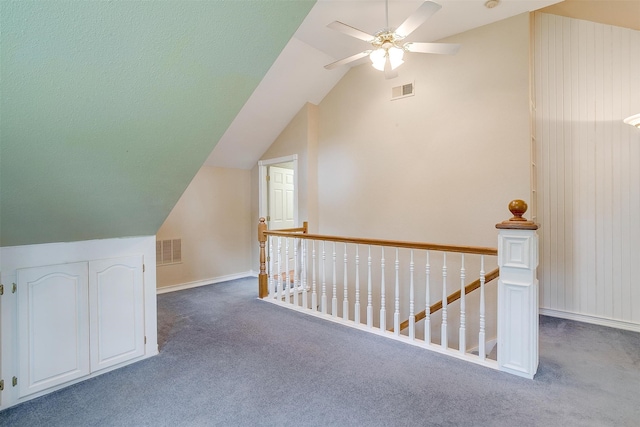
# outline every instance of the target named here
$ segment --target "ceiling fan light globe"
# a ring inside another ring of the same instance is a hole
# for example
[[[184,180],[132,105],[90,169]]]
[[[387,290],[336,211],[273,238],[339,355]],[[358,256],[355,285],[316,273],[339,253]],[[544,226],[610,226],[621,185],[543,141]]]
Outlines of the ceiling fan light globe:
[[[640,128],[640,112],[639,114],[633,115],[623,120],[624,122],[625,123],[638,128],[639,130]]]
[[[369,55],[372,63],[372,66],[376,69],[380,71],[384,71],[384,68],[386,60],[386,53],[384,49],[376,49]]]
[[[394,69],[404,63],[403,58],[404,50],[399,48],[393,47],[388,50],[388,53],[392,69]]]

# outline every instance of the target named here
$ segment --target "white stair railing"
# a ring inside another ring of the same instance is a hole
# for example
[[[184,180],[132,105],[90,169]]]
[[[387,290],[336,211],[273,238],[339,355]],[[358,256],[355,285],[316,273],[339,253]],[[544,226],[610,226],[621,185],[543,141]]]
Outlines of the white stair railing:
[[[423,243],[354,238],[307,234],[307,226],[288,230],[268,231],[264,222],[259,223],[259,237],[261,252],[268,248],[268,255],[261,253],[260,297],[265,300],[350,326],[355,327],[482,365],[532,378],[537,368],[537,307],[533,307],[537,285],[535,270],[537,263],[537,240],[534,225],[520,217],[526,210],[519,203],[512,219],[497,225],[500,230],[499,248],[442,245]],[[493,263],[501,267],[497,293],[494,285],[488,288],[487,283],[497,275],[497,269],[487,277],[484,270]],[[360,304],[360,282],[362,275],[366,275],[367,296],[366,307]],[[385,255],[394,250],[394,269],[386,269]],[[522,269],[528,269],[530,283],[521,283]],[[449,295],[448,284],[460,282],[459,290]],[[362,248],[367,252],[367,263],[362,265],[359,255]],[[320,275],[320,305],[317,300],[317,271]],[[497,357],[488,355],[497,341]],[[337,262],[337,245],[341,248],[342,262]],[[289,267],[290,246],[293,254],[293,269]],[[519,278],[510,280],[504,276],[505,272]],[[522,311],[511,310],[512,304],[518,304]],[[393,280],[394,287],[386,287],[387,280]],[[414,267],[424,261],[424,269]],[[479,279],[467,285],[467,279]],[[526,330],[525,337],[520,336],[522,330]],[[480,290],[466,295],[475,288]]]

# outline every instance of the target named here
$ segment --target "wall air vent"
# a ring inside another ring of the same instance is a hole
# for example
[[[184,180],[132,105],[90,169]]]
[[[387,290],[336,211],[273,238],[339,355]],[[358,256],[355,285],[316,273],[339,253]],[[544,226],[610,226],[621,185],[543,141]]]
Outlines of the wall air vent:
[[[181,256],[181,239],[173,239],[169,240],[162,240],[156,241],[156,265],[163,265],[180,263],[182,261]]]
[[[395,100],[415,95],[415,89],[414,83],[408,83],[400,86],[392,87],[392,93],[391,100]]]

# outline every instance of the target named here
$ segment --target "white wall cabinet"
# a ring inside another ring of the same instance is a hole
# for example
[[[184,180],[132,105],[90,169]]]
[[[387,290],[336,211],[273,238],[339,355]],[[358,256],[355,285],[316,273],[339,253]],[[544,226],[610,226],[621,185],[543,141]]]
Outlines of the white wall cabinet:
[[[0,380],[5,386],[0,388],[0,411],[70,385],[158,354],[157,335],[155,236],[140,236],[72,242],[40,244],[0,248],[0,284],[4,285],[4,294],[0,294]]]
[[[88,279],[87,263],[74,263],[62,265],[31,268],[18,270],[18,316],[19,378],[19,395],[22,397],[89,374],[89,322]]]
[[[89,262],[90,339],[91,359],[90,367],[92,372],[112,366],[144,354],[144,311],[142,257],[128,257],[115,260],[103,260]]]
[[[144,355],[144,305],[143,256],[129,256],[120,258],[21,269],[17,270],[18,325],[19,397],[24,397],[65,383]]]

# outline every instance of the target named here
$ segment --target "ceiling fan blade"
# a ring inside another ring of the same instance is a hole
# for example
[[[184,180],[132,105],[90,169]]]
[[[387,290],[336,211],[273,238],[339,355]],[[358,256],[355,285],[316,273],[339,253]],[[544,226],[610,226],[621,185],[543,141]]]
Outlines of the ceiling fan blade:
[[[424,53],[441,54],[453,55],[457,53],[460,47],[460,44],[444,43],[431,43],[409,42],[411,43],[406,43],[403,47],[410,52]]]
[[[426,1],[398,27],[395,32],[398,36],[406,37],[410,34],[426,21],[430,17],[438,11],[442,6],[431,1]]]
[[[389,57],[387,56],[385,64],[384,71],[385,79],[392,79],[397,77],[398,76],[398,72],[396,70],[392,69],[391,63]]]
[[[371,50],[367,50],[340,60],[337,61],[326,65],[324,67],[325,69],[330,70],[342,65],[355,61],[369,55],[371,52]]]
[[[360,39],[364,41],[371,42],[375,37],[367,33],[356,28],[350,26],[339,21],[335,21],[327,25],[327,27],[336,30],[353,37]]]

